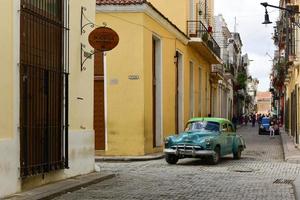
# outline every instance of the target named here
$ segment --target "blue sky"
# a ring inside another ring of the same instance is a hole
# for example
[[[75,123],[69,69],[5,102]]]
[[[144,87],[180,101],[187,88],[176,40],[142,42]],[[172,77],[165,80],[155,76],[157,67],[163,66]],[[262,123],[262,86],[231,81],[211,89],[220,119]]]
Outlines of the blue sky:
[[[249,67],[249,71],[252,76],[258,78],[260,82],[258,89],[260,91],[265,91],[269,89],[270,84],[269,77],[271,70],[272,64],[270,56],[273,58],[275,47],[273,44],[272,35],[274,31],[273,26],[275,26],[275,23],[268,25],[263,25],[265,11],[263,6],[259,4],[266,1],[252,0],[215,0],[215,15],[222,14],[226,21],[230,30],[230,31],[234,32],[235,16],[237,23],[236,30],[240,33],[243,44],[242,50],[243,54],[247,53],[252,61]],[[278,17],[278,10],[273,8],[268,8],[269,15],[272,22],[276,21]],[[268,0],[267,2],[270,4],[276,5],[280,4],[278,0]],[[267,53],[271,56],[266,55]]]

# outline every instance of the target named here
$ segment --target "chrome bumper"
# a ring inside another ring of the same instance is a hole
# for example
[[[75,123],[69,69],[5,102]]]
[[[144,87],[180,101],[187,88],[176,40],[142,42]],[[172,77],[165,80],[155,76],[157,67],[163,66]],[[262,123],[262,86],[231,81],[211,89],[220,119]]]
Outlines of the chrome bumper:
[[[177,155],[177,156],[181,155],[194,156],[192,157],[201,156],[211,156],[215,155],[215,151],[211,150],[191,150],[175,149],[164,149],[164,153],[166,154]]]

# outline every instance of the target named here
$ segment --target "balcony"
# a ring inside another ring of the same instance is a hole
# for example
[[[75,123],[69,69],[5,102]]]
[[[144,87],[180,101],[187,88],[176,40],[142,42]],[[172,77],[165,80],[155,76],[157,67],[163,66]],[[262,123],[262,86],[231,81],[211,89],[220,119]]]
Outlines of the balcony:
[[[232,79],[234,79],[235,71],[234,73],[234,68],[231,64],[227,64],[229,65],[226,65],[225,72],[224,71],[224,76],[227,80]]]
[[[211,50],[217,58],[218,59],[220,59],[220,54],[221,50],[219,46],[210,33],[210,32],[201,21],[187,21],[187,31],[188,35],[191,39],[196,38],[199,40],[194,40],[203,43],[205,43],[205,46],[209,48],[210,52]],[[216,63],[214,64],[218,64],[220,63]]]
[[[213,80],[217,82],[219,80],[223,80],[224,76],[224,69],[223,65],[219,64],[214,64],[213,66],[212,64],[211,78],[212,76]]]

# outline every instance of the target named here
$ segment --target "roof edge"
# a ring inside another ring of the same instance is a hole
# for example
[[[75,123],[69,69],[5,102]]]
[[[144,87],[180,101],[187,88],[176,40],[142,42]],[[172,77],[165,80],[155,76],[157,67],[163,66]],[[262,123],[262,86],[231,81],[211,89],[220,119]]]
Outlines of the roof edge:
[[[96,12],[142,12],[148,15],[156,21],[162,25],[167,25],[163,27],[169,30],[169,31],[175,35],[175,37],[185,44],[187,45],[189,41],[190,38],[182,31],[172,22],[157,9],[150,3],[148,1],[144,0],[143,1],[143,3],[139,3],[119,4],[100,4],[102,5],[97,4],[96,8]]]

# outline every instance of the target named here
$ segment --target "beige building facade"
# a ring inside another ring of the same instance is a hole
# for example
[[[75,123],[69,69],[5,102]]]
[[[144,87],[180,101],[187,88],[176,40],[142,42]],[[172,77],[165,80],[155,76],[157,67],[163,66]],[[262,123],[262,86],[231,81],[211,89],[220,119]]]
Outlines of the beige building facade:
[[[272,95],[270,92],[257,92],[256,99],[257,109],[257,113],[266,115],[271,113],[271,109]]]
[[[81,43],[88,45],[87,40],[87,34],[82,35],[80,31],[81,7],[85,7],[87,17],[92,20],[95,18],[95,1],[91,0],[85,1],[51,1],[1,0],[0,5],[0,18],[6,21],[0,25],[1,64],[0,73],[0,86],[3,96],[0,102],[0,183],[0,198],[30,188],[43,184],[94,171],[94,142],[93,119],[93,63],[90,59],[85,63],[86,71],[81,71],[80,55]]]

